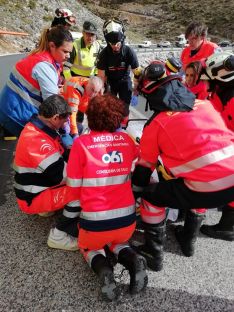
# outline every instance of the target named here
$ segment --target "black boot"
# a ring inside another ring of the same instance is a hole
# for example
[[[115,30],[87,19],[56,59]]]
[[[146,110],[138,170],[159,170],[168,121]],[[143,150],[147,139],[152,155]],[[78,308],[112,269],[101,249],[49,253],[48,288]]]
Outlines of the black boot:
[[[130,247],[126,247],[119,252],[118,257],[118,262],[124,266],[129,272],[130,276],[130,285],[129,290],[131,294],[135,294],[140,292],[141,291],[146,287],[148,282],[148,278],[146,272],[146,262],[145,258],[138,254]]]
[[[56,228],[74,237],[78,237],[78,232],[79,234],[78,228],[79,216],[76,215],[78,214],[79,214],[81,210],[81,207],[77,206],[78,207],[71,207],[66,205],[64,208],[62,215],[59,217],[56,223]],[[66,216],[66,213],[71,214],[70,218]],[[72,217],[72,213],[73,215],[74,213],[75,217]]]
[[[100,254],[98,254],[93,258],[91,263],[91,267],[93,270],[97,275],[100,281],[101,285],[101,292],[103,300],[108,301],[116,300],[119,294],[119,291],[117,287],[114,279],[113,268],[110,264],[106,257]]]
[[[200,227],[203,219],[204,219],[204,215],[202,214],[193,213],[192,211],[188,211],[186,214],[185,219],[184,226],[178,225],[175,229],[175,234],[176,238],[180,245],[182,251],[184,255],[188,257],[193,256],[195,249],[195,242],[196,242]]]
[[[148,268],[149,268],[154,271],[158,271],[162,270],[163,266],[163,247],[165,239],[165,220],[158,224],[150,224],[143,222],[142,223],[144,230],[145,244],[140,246],[136,247],[136,251],[145,257],[147,264]]]
[[[213,238],[220,239],[228,241],[234,241],[234,208],[228,207],[230,206],[225,206],[222,211],[222,215],[220,220],[218,224],[214,225],[203,225],[200,230],[202,233],[208,236]]]

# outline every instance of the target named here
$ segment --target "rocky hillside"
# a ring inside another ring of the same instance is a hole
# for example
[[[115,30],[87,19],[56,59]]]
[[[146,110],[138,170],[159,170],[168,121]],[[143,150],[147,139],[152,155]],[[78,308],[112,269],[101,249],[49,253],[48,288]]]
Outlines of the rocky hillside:
[[[234,7],[234,2],[227,0],[196,0],[198,1],[188,0],[185,2],[177,0],[165,0],[149,1],[145,0],[143,5],[143,1],[93,0],[83,1],[71,0],[62,1],[50,0],[16,0],[12,1],[6,0],[0,0],[0,30],[6,30],[30,33],[28,37],[20,37],[5,35],[0,35],[0,53],[12,52],[16,52],[27,47],[30,48],[34,47],[43,28],[50,25],[54,12],[57,7],[62,7],[71,9],[77,17],[77,27],[72,30],[76,31],[80,31],[84,20],[89,19],[93,20],[98,24],[100,37],[103,35],[101,31],[104,19],[112,17],[117,17],[123,20],[126,26],[128,41],[135,43],[148,38],[155,42],[163,39],[173,41],[176,35],[183,33],[186,26],[191,20],[200,20],[206,23],[209,28],[209,35],[213,41],[218,41],[225,38],[234,41],[234,27],[232,22]]]
[[[51,22],[53,18],[55,9],[59,7],[68,8],[73,12],[77,19],[77,27],[75,27],[71,30],[77,31],[81,31],[82,25],[86,19],[90,19],[94,21],[99,25],[103,24],[103,20],[82,6],[79,1],[73,0],[60,1],[52,0],[49,1],[45,0],[16,0],[12,1],[6,0],[0,0],[0,30],[5,30],[21,32],[25,32],[29,34],[29,37],[24,37],[5,35],[0,35],[0,54],[7,52],[14,52],[19,51],[27,47],[31,49],[34,47],[40,35],[41,30],[45,27],[50,26]],[[101,28],[100,33],[101,35]]]
[[[117,17],[123,20],[127,26],[127,29],[133,32],[130,40],[136,36],[136,38],[142,37],[151,39],[156,42],[162,39],[173,41],[176,36],[184,32],[184,30],[190,21],[197,20],[204,22],[209,28],[209,35],[213,41],[218,41],[224,39],[229,39],[234,42],[234,27],[233,23],[234,1],[226,0],[189,0],[185,1],[173,0],[143,0],[134,1],[114,0],[83,0],[81,1],[89,10],[95,10],[95,13],[104,19],[112,17]]]

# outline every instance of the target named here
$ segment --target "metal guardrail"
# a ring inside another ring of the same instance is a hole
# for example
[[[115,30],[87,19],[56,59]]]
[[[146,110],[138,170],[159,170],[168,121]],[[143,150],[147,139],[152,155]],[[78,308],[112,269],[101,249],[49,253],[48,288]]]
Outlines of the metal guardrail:
[[[172,47],[165,48],[159,47],[141,48],[135,45],[130,45],[135,51],[137,53],[155,53],[159,52],[174,53],[178,53],[182,51],[183,49],[184,48]],[[222,47],[222,50],[227,51],[234,52],[234,46],[229,46],[231,47]]]
[[[132,46],[136,53],[148,53],[152,52],[150,53],[165,52],[177,52],[177,53],[182,51],[182,48],[171,47],[165,48],[159,47],[161,48],[157,47],[144,48],[140,48],[136,46],[132,45],[134,46]]]
[[[131,46],[134,50],[138,56],[139,61],[141,66],[146,66],[153,59],[159,59],[164,60],[169,57],[172,56],[177,57],[175,58],[180,58],[181,53],[183,49],[184,48],[172,47],[165,48],[159,47],[161,48],[154,46],[156,47],[144,48],[140,48],[136,45],[131,45]],[[234,53],[234,46],[230,46],[232,47],[222,47],[223,51],[228,51]]]

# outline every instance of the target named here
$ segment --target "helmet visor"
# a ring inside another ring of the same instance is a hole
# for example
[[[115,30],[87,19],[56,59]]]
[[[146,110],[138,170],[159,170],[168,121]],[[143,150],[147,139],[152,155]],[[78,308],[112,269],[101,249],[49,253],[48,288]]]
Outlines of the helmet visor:
[[[124,38],[123,33],[119,32],[110,32],[112,33],[108,33],[105,37],[106,41],[109,43],[114,45],[118,43],[119,42],[123,41]]]

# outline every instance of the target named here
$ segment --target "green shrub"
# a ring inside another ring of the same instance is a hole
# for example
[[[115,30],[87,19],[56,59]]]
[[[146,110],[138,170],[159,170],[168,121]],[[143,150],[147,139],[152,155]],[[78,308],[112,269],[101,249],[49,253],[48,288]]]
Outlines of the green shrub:
[[[54,20],[52,19],[54,18],[50,15],[44,15],[43,18],[44,21],[47,22]]]
[[[28,5],[31,10],[32,10],[36,8],[36,1],[34,0],[30,0]]]

